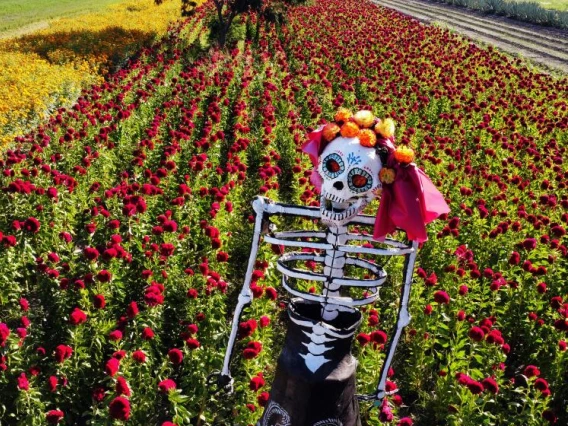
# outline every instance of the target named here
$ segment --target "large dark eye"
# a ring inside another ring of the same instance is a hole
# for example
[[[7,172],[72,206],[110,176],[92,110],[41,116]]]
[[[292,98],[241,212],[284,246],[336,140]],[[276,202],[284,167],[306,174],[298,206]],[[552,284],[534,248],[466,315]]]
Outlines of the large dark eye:
[[[353,181],[353,186],[355,186],[357,188],[361,188],[365,186],[367,184],[368,180],[365,176],[359,175],[354,175],[352,179]]]
[[[348,184],[350,188],[353,192],[362,193],[367,191],[371,189],[373,185],[373,179],[371,175],[366,171],[362,169],[358,168],[354,168],[349,171],[348,178]]]
[[[340,174],[344,172],[345,168],[344,163],[340,156],[336,153],[332,153],[323,159],[322,164],[322,170],[329,178],[333,179],[340,175]]]
[[[329,171],[335,173],[339,171],[340,170],[340,166],[336,160],[334,159],[330,159],[326,161],[326,166]]]

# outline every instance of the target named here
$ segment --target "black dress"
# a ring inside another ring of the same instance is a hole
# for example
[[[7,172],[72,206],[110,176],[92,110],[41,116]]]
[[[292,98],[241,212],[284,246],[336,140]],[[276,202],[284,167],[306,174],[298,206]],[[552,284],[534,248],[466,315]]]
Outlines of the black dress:
[[[358,403],[356,396],[355,373],[357,361],[351,354],[351,347],[354,335],[361,321],[361,313],[355,309],[343,308],[333,320],[324,322],[321,317],[321,304],[295,298],[290,303],[288,310],[290,321],[283,349],[278,361],[275,377],[270,394],[270,399],[257,426],[361,426]]]

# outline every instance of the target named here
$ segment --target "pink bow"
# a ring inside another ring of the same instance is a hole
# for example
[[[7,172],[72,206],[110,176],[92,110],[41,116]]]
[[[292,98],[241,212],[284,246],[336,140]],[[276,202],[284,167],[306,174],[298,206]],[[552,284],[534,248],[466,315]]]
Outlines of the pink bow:
[[[450,210],[442,195],[424,172],[413,163],[406,165],[397,164],[394,168],[396,172],[396,178],[392,184],[384,184],[375,223],[373,238],[379,241],[384,241],[386,235],[393,232],[398,228],[404,230],[407,234],[408,239],[412,241],[423,242],[428,240],[425,225],[431,222],[441,215],[449,212]]]
[[[317,170],[318,165],[319,157],[324,148],[325,145],[322,133],[324,126],[322,125],[316,130],[308,134],[308,141],[302,145],[301,150],[309,155],[311,161],[314,167],[311,174],[310,178],[310,182],[315,186],[318,193],[321,191],[322,179]]]

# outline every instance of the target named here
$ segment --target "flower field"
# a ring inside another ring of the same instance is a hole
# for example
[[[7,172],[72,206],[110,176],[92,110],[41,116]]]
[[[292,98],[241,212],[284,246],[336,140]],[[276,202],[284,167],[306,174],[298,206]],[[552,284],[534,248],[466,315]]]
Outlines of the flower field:
[[[332,117],[339,106],[352,109],[371,108],[377,116],[394,118],[398,143],[414,147],[417,161],[448,200],[452,213],[428,226],[430,240],[420,249],[410,307],[413,318],[398,348],[387,389],[400,389],[382,408],[363,401],[361,411],[366,424],[432,425],[567,424],[568,253],[566,231],[568,220],[568,171],[564,160],[568,138],[568,81],[541,74],[491,49],[482,49],[441,28],[431,27],[367,2],[324,0],[289,10],[285,24],[270,23],[252,13],[241,17],[228,51],[204,47],[212,5],[206,2],[189,20],[171,25],[166,36],[138,53],[124,68],[82,92],[74,107],[58,109],[47,122],[21,138],[0,160],[0,251],[0,419],[7,424],[249,425],[260,419],[285,331],[284,309],[287,299],[274,264],[280,248],[263,245],[255,268],[254,303],[244,312],[232,367],[236,390],[231,395],[209,392],[206,376],[221,367],[232,315],[249,254],[253,223],[251,201],[257,193],[290,204],[317,205],[318,197],[309,181],[311,163],[299,150],[309,131]],[[353,350],[358,358],[358,392],[372,392],[383,362],[385,341],[392,333],[398,297],[400,265],[388,264],[390,280],[376,305],[367,310]]]
[[[126,1],[110,6],[105,11],[50,21],[49,28],[16,38],[0,39],[0,147],[5,146],[17,136],[47,117],[59,107],[68,107],[72,105],[83,87],[101,83],[108,72],[120,65],[130,56],[134,55],[141,47],[151,43],[156,36],[165,32],[169,23],[179,16],[180,2],[171,0],[157,7],[152,0]]]

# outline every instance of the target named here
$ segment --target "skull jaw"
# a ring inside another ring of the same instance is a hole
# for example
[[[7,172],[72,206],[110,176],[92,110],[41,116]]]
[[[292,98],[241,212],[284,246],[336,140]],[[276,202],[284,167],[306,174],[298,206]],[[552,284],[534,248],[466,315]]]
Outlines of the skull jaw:
[[[341,226],[347,223],[358,214],[362,212],[369,202],[370,200],[368,196],[356,197],[349,199],[344,202],[338,202],[329,200],[323,193],[320,199],[320,205],[321,221],[328,226]]]

